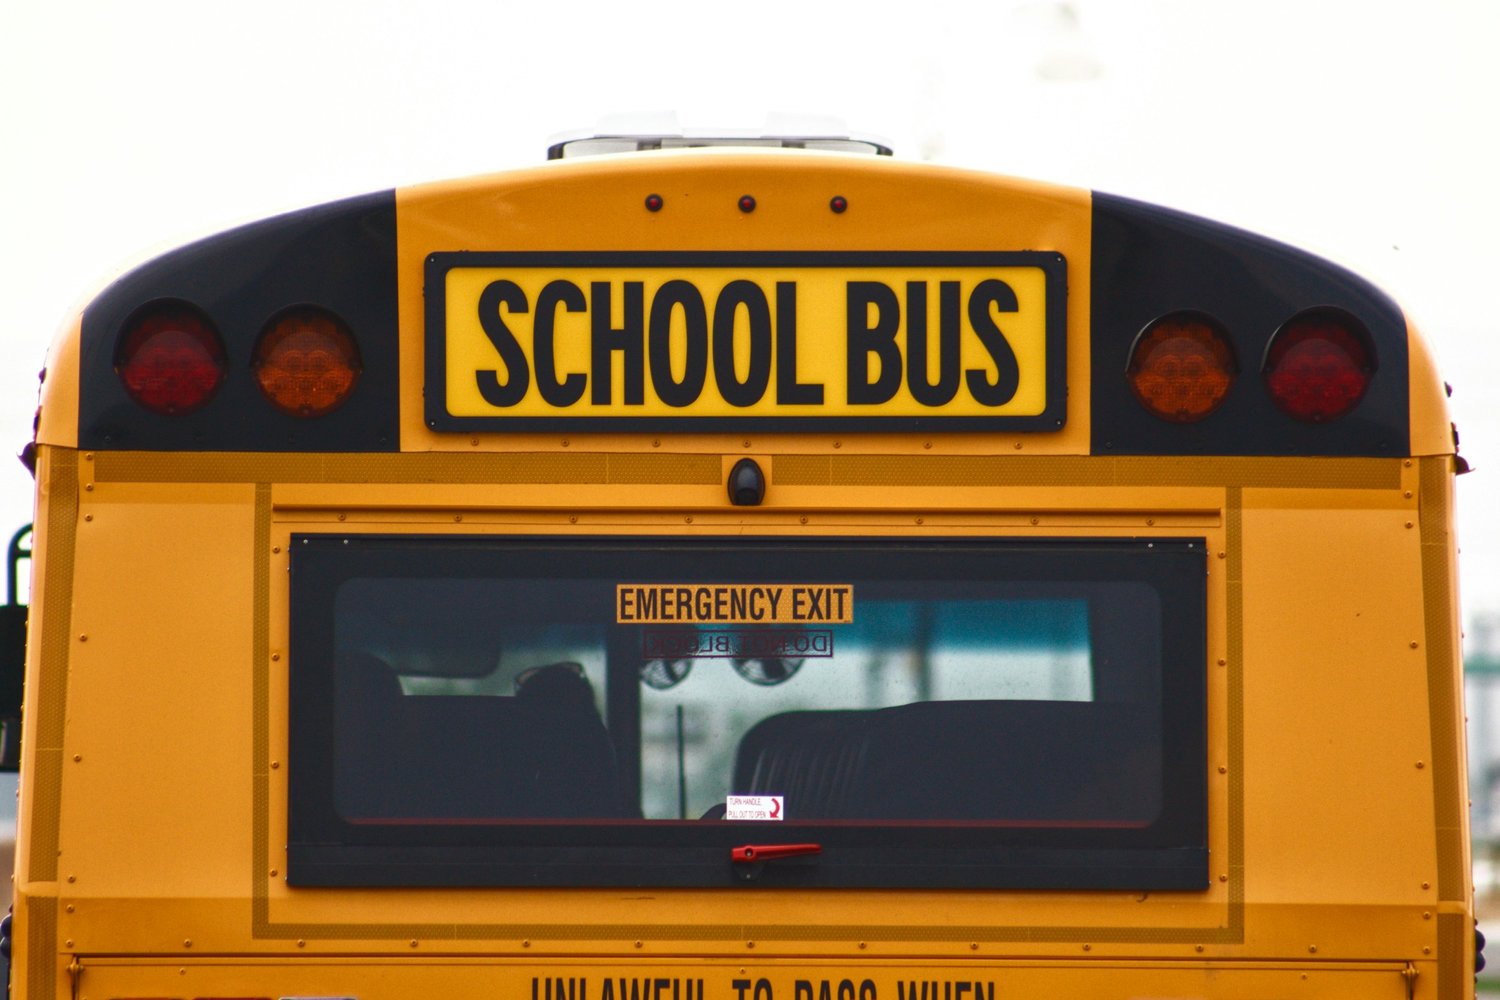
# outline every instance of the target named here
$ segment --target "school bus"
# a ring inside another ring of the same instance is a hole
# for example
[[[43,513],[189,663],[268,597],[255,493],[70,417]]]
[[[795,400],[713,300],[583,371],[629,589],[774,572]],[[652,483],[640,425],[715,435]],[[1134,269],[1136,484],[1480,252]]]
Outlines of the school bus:
[[[11,983],[13,998],[520,998],[524,1000],[997,1000],[1022,997],[1467,998],[1476,966],[1459,670],[1452,482],[1462,466],[1429,349],[1401,309],[1367,282],[1298,249],[1131,199],[801,143],[759,149],[667,148],[557,159],[497,176],[376,193],[267,220],[189,245],[119,278],[69,322],[49,354],[32,457],[37,485]]]

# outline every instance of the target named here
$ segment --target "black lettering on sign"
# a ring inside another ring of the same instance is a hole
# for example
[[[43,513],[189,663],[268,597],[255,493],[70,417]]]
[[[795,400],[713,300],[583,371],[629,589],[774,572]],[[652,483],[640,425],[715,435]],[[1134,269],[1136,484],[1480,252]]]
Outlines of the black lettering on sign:
[[[850,979],[842,979],[835,984],[830,980],[824,979],[818,981],[816,988],[810,980],[796,980],[794,984],[794,1000],[877,1000],[875,983],[867,978],[857,985]]]
[[[479,370],[475,373],[478,390],[488,404],[498,407],[509,407],[521,401],[529,389],[530,375],[524,352],[513,334],[505,324],[500,311],[502,304],[511,313],[527,313],[529,306],[525,293],[518,285],[508,280],[497,280],[486,286],[479,299],[478,312],[481,326],[498,353],[506,369],[506,381],[500,381],[497,370]]]
[[[762,978],[754,981],[752,994],[750,1000],[772,1000],[772,989],[769,980]],[[746,995],[747,991],[751,989],[752,985],[751,981],[747,979],[736,979],[731,982],[732,988],[736,989],[736,1000],[747,1000]]]
[[[551,406],[562,408],[570,406],[582,397],[587,381],[587,375],[573,372],[560,382],[557,376],[555,361],[555,313],[560,304],[569,312],[587,311],[588,305],[581,290],[571,282],[559,279],[548,283],[538,295],[533,336],[533,356],[538,390],[543,399]]]
[[[957,392],[960,380],[961,288],[959,282],[945,281],[939,284],[939,337],[938,341],[939,373],[936,383],[929,383],[927,282],[911,281],[907,286],[907,383],[913,398],[923,406],[940,407],[950,403]]]
[[[805,404],[820,405],[824,402],[824,385],[817,383],[802,383],[797,380],[797,287],[796,282],[778,282],[776,286],[777,311],[776,318],[776,339],[777,403],[781,405]]]
[[[994,982],[943,980],[927,980],[925,981],[897,981],[898,1000],[970,1000],[970,993],[973,1000],[994,1000]]]
[[[977,402],[987,406],[997,407],[1009,402],[1015,395],[1019,382],[1019,368],[1013,349],[991,316],[990,308],[992,304],[1001,312],[1017,312],[1018,304],[1014,291],[1005,283],[997,279],[987,279],[979,284],[971,294],[968,304],[969,320],[976,334],[997,367],[995,382],[990,382],[986,377],[987,373],[978,369],[971,369],[965,374],[969,390]]]
[[[900,304],[895,292],[884,283],[869,281],[852,281],[847,284],[846,301],[847,372],[846,388],[848,404],[880,405],[893,398],[900,387],[902,376],[902,361],[896,338],[900,323]],[[870,382],[870,357],[876,355],[879,365],[878,380]],[[872,306],[875,312],[873,326],[870,314]]]
[[[591,402],[596,405],[609,405],[613,399],[611,355],[617,351],[623,354],[624,404],[641,406],[644,402],[644,284],[638,281],[624,283],[623,327],[612,328],[612,290],[609,282],[591,283],[591,364],[593,375]]]
[[[702,295],[695,286],[685,280],[674,280],[666,283],[658,290],[652,301],[649,324],[649,363],[651,378],[656,395],[664,404],[676,408],[689,406],[698,399],[705,382],[708,358],[708,340],[706,311]],[[682,310],[686,334],[686,351],[683,379],[679,381],[673,378],[671,352],[671,323],[673,310],[678,308]]]
[[[770,376],[772,347],[770,309],[763,290],[753,282],[746,280],[734,280],[724,287],[715,304],[713,323],[713,361],[716,384],[722,398],[734,407],[749,407],[758,402],[764,394]],[[744,381],[738,380],[735,362],[735,334],[737,314],[742,307],[748,313],[749,345],[749,365]]]

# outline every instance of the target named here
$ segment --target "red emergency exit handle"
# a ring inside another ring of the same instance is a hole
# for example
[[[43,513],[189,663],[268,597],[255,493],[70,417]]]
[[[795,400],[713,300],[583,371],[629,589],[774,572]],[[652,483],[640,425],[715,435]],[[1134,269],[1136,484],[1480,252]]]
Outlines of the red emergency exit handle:
[[[814,843],[792,844],[748,845],[732,848],[731,853],[731,861],[738,863],[752,863],[796,856],[821,854],[821,845]]]

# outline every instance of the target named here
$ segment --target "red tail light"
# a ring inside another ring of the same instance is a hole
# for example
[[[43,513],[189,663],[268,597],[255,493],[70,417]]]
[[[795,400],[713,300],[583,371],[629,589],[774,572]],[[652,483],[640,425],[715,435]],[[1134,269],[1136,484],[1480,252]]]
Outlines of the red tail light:
[[[1354,408],[1367,390],[1375,365],[1368,337],[1361,325],[1350,316],[1331,310],[1315,310],[1296,316],[1275,333],[1267,350],[1264,372],[1267,389],[1278,407],[1298,420],[1317,423],[1339,418]]]
[[[260,389],[279,410],[298,417],[316,417],[329,413],[341,405],[353,390],[361,369],[359,354],[352,335],[340,319],[329,312],[313,307],[300,307],[278,316],[262,335],[255,351],[252,363]]]
[[[1180,313],[1160,318],[1140,334],[1132,351],[1127,371],[1127,379],[1141,404],[1158,418],[1179,423],[1194,422],[1205,418],[1221,405],[1234,381],[1237,368],[1227,337],[1217,323],[1202,314]]]
[[[135,314],[126,325],[117,354],[116,370],[130,396],[148,410],[165,415],[182,415],[198,409],[212,397],[225,377],[226,354],[215,328],[201,311],[182,302],[157,303]]]

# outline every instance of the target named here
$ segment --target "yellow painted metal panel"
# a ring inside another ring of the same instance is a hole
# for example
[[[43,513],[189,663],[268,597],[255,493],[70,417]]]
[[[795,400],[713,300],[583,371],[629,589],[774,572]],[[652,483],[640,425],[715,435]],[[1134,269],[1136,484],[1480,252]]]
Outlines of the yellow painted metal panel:
[[[929,166],[836,157],[702,151],[685,157],[668,151],[643,158],[561,162],[492,178],[398,190],[398,279],[400,287],[402,451],[463,450],[474,446],[469,435],[432,433],[423,422],[424,265],[428,254],[458,250],[551,251],[995,251],[1044,249],[1062,254],[1067,261],[1069,414],[1060,432],[1024,435],[1029,451],[1086,454],[1089,446],[1088,370],[1091,210],[1089,193]],[[589,434],[590,447],[650,449],[652,435]],[[561,435],[505,435],[506,448],[549,450],[561,447]],[[992,452],[1012,442],[998,436],[972,435],[956,446]],[[737,450],[740,436],[699,435],[714,450]],[[902,435],[885,443],[901,451],[922,449],[923,435]],[[792,435],[756,434],[757,446],[782,451]],[[668,207],[647,214],[642,204],[647,193],[661,193]],[[760,207],[748,215],[737,208],[738,197],[752,189]],[[850,211],[836,215],[827,208],[833,193],[848,198]],[[954,232],[952,218],[965,218],[965,226]]]

